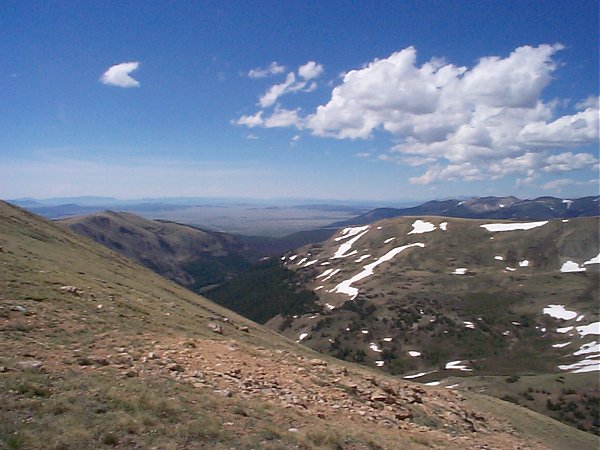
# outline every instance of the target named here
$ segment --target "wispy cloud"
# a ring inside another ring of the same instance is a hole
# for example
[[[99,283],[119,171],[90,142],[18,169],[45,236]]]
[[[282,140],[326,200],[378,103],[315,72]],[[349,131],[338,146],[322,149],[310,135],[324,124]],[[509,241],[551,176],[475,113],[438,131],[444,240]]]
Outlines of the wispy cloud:
[[[564,178],[553,180],[554,181],[547,182],[541,185],[541,189],[560,192],[564,188],[570,186],[598,186],[598,180],[596,179],[584,181],[580,181]]]
[[[271,106],[277,101],[277,99],[288,92],[292,91],[297,85],[295,75],[292,71],[287,76],[285,82],[271,86],[259,100],[259,105],[264,108]]]
[[[267,66],[268,67],[251,69],[247,74],[249,78],[256,79],[264,78],[273,75],[282,73],[285,71],[285,67],[281,65],[274,61]]]
[[[100,80],[103,84],[121,87],[124,88],[139,87],[140,83],[129,75],[130,73],[139,68],[139,62],[125,62],[114,65],[107,69],[100,78]]]

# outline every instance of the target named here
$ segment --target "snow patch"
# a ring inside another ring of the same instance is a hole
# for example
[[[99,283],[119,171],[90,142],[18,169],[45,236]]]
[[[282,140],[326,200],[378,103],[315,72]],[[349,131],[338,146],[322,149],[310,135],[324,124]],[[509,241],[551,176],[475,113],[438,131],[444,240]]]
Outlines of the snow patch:
[[[525,260],[519,262],[519,267],[528,267],[529,265],[529,260],[525,259]]]
[[[571,344],[571,342],[567,342],[565,343],[561,343],[553,344],[552,347],[555,348],[562,348],[566,346]]]
[[[408,351],[409,355],[412,357],[419,357],[421,356],[421,352],[415,351]]]
[[[298,341],[302,341],[303,340],[310,335],[309,334],[309,333],[304,332],[299,335]]]
[[[570,320],[575,318],[577,316],[577,312],[566,310],[563,305],[550,305],[543,309],[543,314],[546,314],[558,319]]]
[[[566,333],[570,331],[574,328],[573,326],[569,326],[567,327],[557,328],[557,333],[565,334]]]
[[[367,255],[363,255],[356,260],[354,261],[357,263],[359,263],[368,258],[372,255],[368,254]]]
[[[384,244],[386,244],[396,239],[395,237],[393,237],[386,239],[384,242]]]
[[[600,371],[600,360],[585,359],[581,361],[570,365],[560,365],[557,367],[561,370],[568,370],[572,373],[581,373],[595,371]]]
[[[349,279],[338,284],[332,291],[333,292],[341,293],[349,295],[353,300],[358,294],[358,289],[351,286],[352,284],[365,278],[373,274],[374,268],[381,264],[390,260],[395,256],[405,250],[411,247],[425,247],[425,244],[421,243],[416,243],[394,248],[389,251],[374,262],[364,266],[362,271]]]
[[[595,322],[590,324],[581,326],[577,326],[576,329],[580,336],[583,337],[587,335],[600,335],[600,322]]]
[[[580,322],[585,316],[583,315],[584,314],[580,315],[576,318],[576,322]]]
[[[324,286],[321,285],[317,287],[313,290],[316,291],[322,289]]]
[[[580,267],[578,263],[571,261],[567,261],[561,266],[560,271],[561,273],[582,272],[586,271],[586,268]]]
[[[441,384],[441,382],[439,381],[431,381],[433,382],[424,383],[424,385],[429,386],[437,386]]]
[[[345,228],[340,232],[340,236],[333,240],[337,241],[343,240],[349,238],[369,229],[369,225],[365,225],[367,226],[357,227],[351,227]]]
[[[446,231],[447,229],[448,222],[443,222],[439,224],[439,227],[442,231]]]
[[[412,379],[421,377],[432,373],[436,372],[436,370],[433,370],[433,371],[417,373],[418,374],[409,375],[402,377],[405,379]]]
[[[508,271],[512,271],[510,272],[515,271],[516,271],[516,269],[511,267],[506,267],[504,268]]]
[[[600,353],[600,343],[595,342],[597,341],[592,341],[592,342],[585,344],[582,345],[579,350],[575,351],[572,355],[577,356],[585,354],[596,353]]]
[[[503,256],[498,255],[493,258],[496,260],[500,260],[500,261],[504,260]]]
[[[325,277],[333,272],[334,269],[327,269],[321,274],[316,277],[316,279],[318,279],[322,277]]]
[[[386,363],[382,360],[378,360],[374,362],[377,367],[381,367],[385,365],[383,364]]]
[[[310,266],[318,262],[318,260],[314,260],[307,262],[303,267],[305,268]]]
[[[583,265],[598,264],[600,264],[600,252],[598,255],[593,258],[592,258],[589,260],[584,262]]]
[[[336,269],[331,272],[322,280],[323,282],[326,281],[336,275],[342,269]]]
[[[349,231],[347,236],[344,236],[340,238],[336,238],[336,240],[343,239],[353,236],[350,240],[340,245],[340,246],[331,259],[343,258],[357,253],[357,251],[355,250],[349,253],[346,252],[350,251],[355,242],[356,242],[369,231],[370,227],[369,225],[362,227],[348,228],[344,230],[354,230],[350,232]]]
[[[548,221],[538,221],[540,222],[517,223],[505,223],[485,224],[480,226],[490,232],[517,231],[518,230],[527,230],[542,226],[548,223]]]
[[[370,332],[367,330],[361,330],[361,333],[363,334],[367,334]]]
[[[469,321],[463,321],[463,325],[464,324],[466,328],[475,329],[475,327],[473,323]]]
[[[430,232],[435,230],[437,228],[436,227],[433,223],[425,221],[419,220],[417,220],[412,224],[413,230],[408,233],[409,235],[412,234],[418,234]]]
[[[390,337],[387,337],[383,338],[383,341],[387,342],[391,342],[392,340],[392,338]]]
[[[567,205],[567,209],[569,209],[571,206],[573,202],[572,200],[566,199],[561,201],[563,202],[562,203]]]
[[[466,274],[467,270],[467,268],[456,268],[451,274],[463,275]]]
[[[445,369],[450,370],[473,371],[472,370],[472,369],[467,368],[466,365],[460,363],[462,363],[461,359],[456,361],[453,361],[449,362],[445,365]]]
[[[372,351],[381,353],[382,351],[378,346],[378,345],[374,343],[370,343],[369,347]]]
[[[335,306],[331,305],[330,303],[326,303],[325,306],[327,309],[331,311],[335,309]]]

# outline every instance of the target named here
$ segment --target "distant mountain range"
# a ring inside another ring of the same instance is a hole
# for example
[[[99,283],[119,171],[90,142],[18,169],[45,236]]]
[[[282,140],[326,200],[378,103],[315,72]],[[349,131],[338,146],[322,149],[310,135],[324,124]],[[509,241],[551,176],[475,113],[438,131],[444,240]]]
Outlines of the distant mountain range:
[[[600,215],[599,196],[591,196],[575,199],[563,199],[552,197],[542,197],[531,200],[522,200],[515,197],[495,197],[491,196],[474,198],[466,200],[452,200],[432,201],[413,207],[400,209],[392,208],[378,208],[349,220],[333,223],[332,227],[340,227],[352,225],[362,225],[383,219],[404,216],[435,216],[465,218],[484,219],[544,220],[548,219],[596,216]]]

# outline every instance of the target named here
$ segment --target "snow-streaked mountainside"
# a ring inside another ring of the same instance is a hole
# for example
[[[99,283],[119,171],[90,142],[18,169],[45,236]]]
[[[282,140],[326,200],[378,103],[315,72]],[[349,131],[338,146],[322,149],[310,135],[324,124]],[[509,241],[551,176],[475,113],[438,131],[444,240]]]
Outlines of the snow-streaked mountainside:
[[[383,220],[366,225],[343,227],[324,243],[307,246],[282,256],[278,264],[292,274],[286,281],[287,291],[271,284],[268,267],[255,274],[247,273],[227,284],[219,291],[216,300],[235,309],[235,299],[244,298],[244,313],[252,316],[258,304],[260,312],[290,291],[299,296],[268,321],[267,325],[310,348],[396,375],[401,378],[450,389],[472,389],[514,402],[582,429],[597,430],[600,362],[600,322],[598,305],[600,264],[599,218],[519,221],[480,220],[419,216]],[[253,295],[256,286],[260,286],[260,296]]]
[[[515,197],[493,197],[478,197],[465,200],[454,199],[430,201],[414,207],[400,209],[392,208],[378,208],[349,220],[338,222],[334,225],[340,227],[369,224],[377,220],[396,217],[425,215],[464,218],[534,220],[561,218],[588,217],[600,215],[600,209],[599,196],[591,196],[574,199],[564,199],[552,197],[541,197],[534,199],[521,200]]]
[[[357,360],[393,373],[436,381],[457,372],[468,374],[507,374],[515,372],[583,372],[600,370],[600,324],[598,314],[599,218],[587,218],[526,222],[507,222],[425,217],[407,217],[385,220],[368,225],[342,228],[328,241],[284,255],[280,263],[297,274],[304,287],[313,291],[318,298],[317,306],[303,315],[273,318],[268,324],[306,345],[344,358]]]

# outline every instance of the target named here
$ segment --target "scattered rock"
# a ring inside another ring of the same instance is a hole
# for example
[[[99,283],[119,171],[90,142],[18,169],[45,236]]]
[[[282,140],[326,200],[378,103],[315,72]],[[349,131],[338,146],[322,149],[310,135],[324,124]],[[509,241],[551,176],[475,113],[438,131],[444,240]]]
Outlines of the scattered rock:
[[[395,418],[398,420],[404,420],[411,419],[413,416],[412,412],[408,411],[396,411],[395,414]]]
[[[230,390],[226,389],[218,389],[213,391],[214,393],[227,398],[232,397],[232,393]]]
[[[238,328],[240,329],[239,330],[246,333],[249,333],[249,328],[246,326],[242,326]]]
[[[159,355],[154,352],[149,352],[147,356],[147,359],[150,360],[155,360],[160,359]]]
[[[14,305],[10,307],[10,310],[13,311],[19,312],[25,314],[29,313],[28,312],[27,308],[24,307],[19,305]]]
[[[213,322],[210,322],[208,325],[209,328],[214,332],[218,334],[223,334],[223,329],[220,325]]]
[[[376,391],[372,393],[370,397],[371,401],[386,401],[388,397],[388,395],[382,391]]]
[[[39,371],[43,370],[43,364],[41,361],[35,360],[32,360],[28,361],[20,361],[16,363],[15,363],[14,367],[18,370],[32,370]]]
[[[309,361],[309,363],[310,365],[315,366],[327,366],[327,362],[317,358],[314,358]]]
[[[77,295],[79,296],[83,294],[83,291],[80,289],[74,286],[68,285],[66,285],[59,288],[63,292],[72,294]]]
[[[173,362],[166,365],[166,369],[173,372],[183,372],[184,370],[184,368],[180,365],[177,363]]]
[[[135,369],[130,369],[126,371],[125,374],[126,377],[131,378],[138,377],[139,375],[138,371]]]

